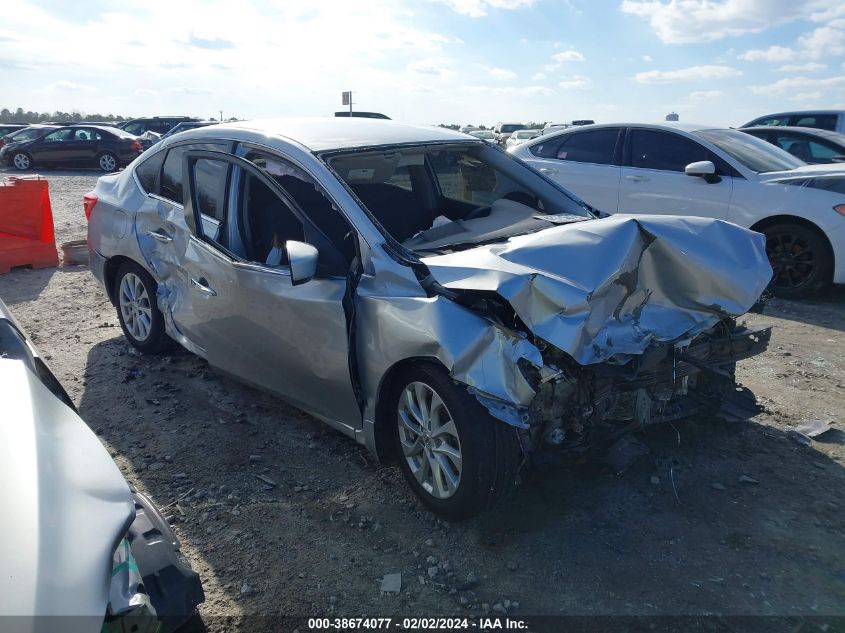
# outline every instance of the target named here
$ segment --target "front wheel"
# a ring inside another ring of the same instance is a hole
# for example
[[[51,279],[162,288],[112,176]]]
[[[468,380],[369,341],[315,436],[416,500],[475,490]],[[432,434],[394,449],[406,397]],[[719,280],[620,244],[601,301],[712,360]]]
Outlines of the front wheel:
[[[793,223],[786,223],[768,226],[762,231],[766,237],[766,253],[773,270],[773,275],[770,287],[773,293],[780,297],[790,299],[807,297],[822,290],[831,283],[833,262],[826,244],[818,232],[804,225]]]
[[[406,480],[419,499],[431,510],[449,520],[462,520],[476,515],[493,505],[514,487],[521,459],[521,452],[516,429],[491,417],[485,408],[462,386],[455,383],[444,370],[434,365],[420,364],[402,372],[391,398],[394,420],[394,439],[400,467]]]
[[[24,152],[19,152],[14,154],[12,158],[12,163],[16,170],[21,171],[25,171],[29,169],[32,165],[32,161],[29,155]]]
[[[115,171],[118,167],[118,159],[113,153],[105,152],[98,156],[97,163],[100,170],[107,173]]]

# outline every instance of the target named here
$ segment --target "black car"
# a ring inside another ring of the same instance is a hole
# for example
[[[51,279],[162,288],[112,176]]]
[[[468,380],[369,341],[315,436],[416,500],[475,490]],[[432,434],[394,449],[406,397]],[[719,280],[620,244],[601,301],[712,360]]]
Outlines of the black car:
[[[104,172],[110,172],[128,164],[143,152],[141,144],[135,136],[117,128],[102,126],[74,125],[61,127],[32,140],[7,144],[2,149],[0,155],[5,163],[23,172],[36,166],[50,167],[55,166],[95,166]]]
[[[137,118],[121,124],[120,128],[133,135],[140,136],[149,130],[158,134],[165,134],[173,127],[179,123],[184,122],[192,122],[199,121],[200,119],[184,116],[159,116],[155,117]]]
[[[788,126],[772,126],[767,125],[739,129],[744,132],[766,141],[783,149],[804,162],[812,164],[845,163],[845,135],[826,130],[811,128]]]

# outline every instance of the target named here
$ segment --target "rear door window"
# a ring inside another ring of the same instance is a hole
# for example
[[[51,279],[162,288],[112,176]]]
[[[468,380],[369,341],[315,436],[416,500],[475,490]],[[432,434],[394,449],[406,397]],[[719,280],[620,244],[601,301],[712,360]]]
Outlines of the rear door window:
[[[686,165],[693,162],[710,160],[709,153],[706,148],[691,140],[672,133],[638,129],[631,129],[631,167],[638,168],[667,171],[684,172]]]
[[[564,135],[544,143],[533,146],[531,150],[536,156],[574,162],[610,165],[614,164],[614,156],[619,135],[619,128],[611,128],[607,129],[594,130]]]
[[[791,125],[802,127],[810,127],[832,131],[836,131],[837,121],[837,114],[806,114],[804,115],[795,115],[794,121]]]
[[[202,237],[228,249],[224,224],[226,219],[226,195],[230,163],[220,160],[214,160],[202,158],[191,162],[191,171],[193,199],[195,211],[198,215],[198,227]]]

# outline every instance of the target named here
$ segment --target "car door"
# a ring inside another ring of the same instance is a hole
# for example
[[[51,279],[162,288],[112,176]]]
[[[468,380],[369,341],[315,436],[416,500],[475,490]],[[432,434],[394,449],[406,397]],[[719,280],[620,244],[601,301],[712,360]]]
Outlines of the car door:
[[[73,137],[67,141],[66,150],[64,156],[64,160],[77,164],[83,163],[88,164],[93,163],[97,152],[98,143],[100,139],[100,135],[96,130],[89,128],[75,128]]]
[[[44,136],[39,140],[33,143],[28,149],[35,161],[43,163],[57,163],[64,162],[72,150],[72,143],[74,135],[74,128],[62,128]]]
[[[601,128],[554,136],[542,143],[532,145],[529,150],[533,157],[528,161],[542,173],[558,182],[596,209],[609,213],[615,213],[618,207],[620,176],[619,152],[622,128]]]
[[[347,281],[342,259],[329,239],[307,217],[275,179],[251,161],[220,152],[187,151],[185,155],[185,222],[191,229],[186,257],[182,265],[179,293],[190,294],[191,315],[174,315],[174,319],[190,318],[190,328],[213,365],[241,379],[275,393],[325,419],[359,429],[362,417],[351,379],[346,315],[344,309]],[[290,240],[311,243],[321,254],[316,276],[303,284],[293,285],[284,245]]]
[[[723,219],[727,218],[733,187],[733,180],[723,162],[702,145],[691,139],[674,132],[641,128],[630,128],[625,141],[625,164],[621,170],[619,212],[630,214],[668,214],[702,216]],[[689,163],[708,160],[717,165],[717,178],[707,179],[686,175],[685,168]]]

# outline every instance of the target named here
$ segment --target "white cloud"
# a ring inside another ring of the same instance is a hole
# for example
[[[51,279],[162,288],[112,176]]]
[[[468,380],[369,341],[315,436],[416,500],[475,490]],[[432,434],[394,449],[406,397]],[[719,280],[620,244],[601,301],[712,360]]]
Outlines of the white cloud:
[[[791,48],[773,45],[766,49],[755,49],[749,50],[739,55],[739,59],[746,61],[760,61],[781,62],[793,60],[797,55],[796,51]]]
[[[778,70],[785,72],[814,72],[826,69],[827,65],[822,63],[810,62],[799,64],[789,64],[781,66]]]
[[[485,15],[492,9],[498,9],[511,10],[529,7],[534,3],[534,0],[436,0],[446,5],[459,14],[471,17],[481,17]]]
[[[738,58],[748,61],[759,61],[782,62],[803,59],[815,60],[845,54],[845,19],[835,19],[825,25],[803,34],[796,41],[793,47],[772,46],[766,49],[753,49],[740,54]]]
[[[692,101],[703,101],[712,99],[717,98],[723,95],[723,92],[719,90],[708,90],[706,91],[696,91],[689,94],[688,98]]]
[[[816,101],[822,98],[822,93],[818,91],[814,92],[804,92],[798,93],[791,98],[792,100],[797,101]]]
[[[802,50],[804,56],[810,59],[818,59],[828,56],[837,56],[845,54],[845,19],[837,19],[798,38],[798,45]]]
[[[653,58],[649,55],[643,55],[642,58],[643,61],[648,62],[653,62]]]
[[[569,77],[566,77],[558,83],[559,87],[569,89],[583,89],[589,87],[591,84],[591,80],[585,77],[578,75],[574,75]]]
[[[551,58],[554,62],[560,63],[571,62],[582,62],[586,60],[583,54],[575,50],[567,50],[552,55]]]
[[[514,72],[510,70],[502,68],[497,68],[488,68],[487,71],[489,75],[498,80],[507,81],[513,80],[517,79],[518,75]]]
[[[82,84],[67,80],[59,80],[48,85],[43,88],[43,92],[88,92],[96,90],[93,86]]]
[[[751,32],[758,32],[783,24],[809,17],[817,22],[825,21],[843,12],[841,0],[804,0],[800,2],[793,0],[624,0],[621,5],[621,12],[647,19],[658,37],[665,43],[682,43],[707,42]]]
[[[443,74],[444,70],[438,64],[425,60],[424,60],[407,65],[407,69],[411,72],[427,75],[434,75],[438,76]]]
[[[672,83],[682,81],[710,79],[721,79],[741,76],[742,72],[732,67],[721,65],[702,65],[681,69],[666,71],[655,70],[637,73],[635,77],[636,81],[643,84]]]
[[[531,76],[531,80],[534,81],[542,81],[546,79],[546,75],[543,73],[536,73]]]
[[[811,78],[801,76],[785,78],[771,84],[751,86],[751,91],[757,94],[782,94],[786,92],[805,91],[817,91],[820,89],[835,89],[845,87],[845,76],[838,76],[827,78]]]

